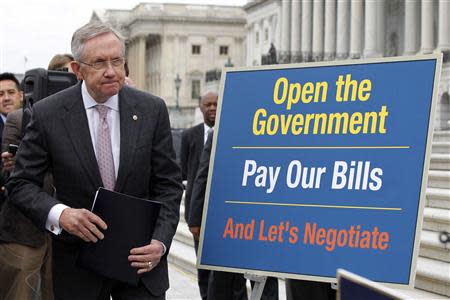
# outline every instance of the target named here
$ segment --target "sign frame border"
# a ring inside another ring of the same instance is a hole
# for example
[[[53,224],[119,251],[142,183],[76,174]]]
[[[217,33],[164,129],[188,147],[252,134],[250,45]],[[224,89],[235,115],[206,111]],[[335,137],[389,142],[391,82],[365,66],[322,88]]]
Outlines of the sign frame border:
[[[228,73],[249,71],[295,69],[324,67],[331,66],[343,66],[384,63],[432,60],[436,61],[429,119],[428,122],[428,129],[426,141],[424,163],[422,171],[422,178],[414,241],[410,270],[409,283],[405,284],[392,283],[377,281],[395,288],[414,288],[417,263],[423,219],[423,215],[426,199],[426,192],[428,181],[428,173],[430,162],[431,149],[433,136],[439,84],[442,65],[443,55],[439,51],[431,54],[410,56],[385,57],[381,58],[369,58],[354,60],[344,60],[321,62],[316,62],[285,64],[245,67],[223,67],[220,83],[214,135],[211,152],[210,165],[208,174],[202,218],[198,252],[196,266],[198,268],[219,271],[254,274],[260,276],[271,276],[281,278],[297,279],[336,283],[337,279],[333,277],[314,276],[280,272],[274,272],[239,268],[223,267],[201,264],[200,261],[202,256],[204,235],[210,194],[212,175],[214,171],[214,167],[217,137],[220,131],[220,123],[222,108],[222,104],[226,79]]]

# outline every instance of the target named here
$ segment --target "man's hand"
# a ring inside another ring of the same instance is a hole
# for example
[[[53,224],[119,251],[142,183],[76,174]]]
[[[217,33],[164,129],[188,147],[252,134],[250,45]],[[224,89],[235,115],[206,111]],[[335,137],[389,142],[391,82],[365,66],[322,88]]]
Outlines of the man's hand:
[[[198,241],[199,239],[200,231],[200,227],[189,227],[189,229],[192,234],[194,238],[194,239]]]
[[[164,246],[160,241],[156,240],[152,240],[150,244],[142,247],[130,249],[130,254],[131,254],[128,258],[129,263],[130,262],[132,267],[137,268],[137,274],[141,274],[147,272],[148,272],[152,269],[159,263],[161,258],[164,253]]]
[[[15,166],[15,157],[12,153],[8,152],[4,152],[2,153],[1,154],[2,162],[3,166],[3,170],[8,172],[12,172]]]
[[[71,234],[76,236],[82,239],[87,242],[95,242],[104,238],[103,233],[98,229],[106,230],[107,226],[105,222],[99,217],[93,213],[85,209],[81,209],[65,208],[62,213],[59,220],[60,225],[63,229]]]

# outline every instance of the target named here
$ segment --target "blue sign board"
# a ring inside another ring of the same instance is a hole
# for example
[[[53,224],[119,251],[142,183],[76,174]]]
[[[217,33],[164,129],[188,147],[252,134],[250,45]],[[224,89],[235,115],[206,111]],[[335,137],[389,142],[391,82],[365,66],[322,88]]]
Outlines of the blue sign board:
[[[417,58],[366,60],[316,64],[275,66],[246,69],[226,69],[222,79],[221,94],[203,217],[199,266],[203,268],[326,281],[334,281],[337,268],[344,268],[375,281],[411,286],[417,252],[426,181],[426,173],[432,126],[433,97],[440,65],[440,57],[434,55]]]

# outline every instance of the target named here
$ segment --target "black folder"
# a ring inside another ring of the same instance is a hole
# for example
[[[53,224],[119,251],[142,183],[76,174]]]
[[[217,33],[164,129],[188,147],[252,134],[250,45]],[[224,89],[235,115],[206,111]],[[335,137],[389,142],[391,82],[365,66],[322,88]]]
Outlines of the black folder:
[[[96,194],[92,210],[97,215],[104,220],[108,227],[104,234],[104,239],[94,243],[83,243],[77,259],[77,264],[81,267],[91,270],[108,278],[117,280],[134,285],[138,285],[139,277],[136,268],[132,268],[128,260],[129,252],[132,248],[148,245],[151,241],[156,221],[158,217],[161,204],[162,203],[139,198],[111,191],[100,187]]]

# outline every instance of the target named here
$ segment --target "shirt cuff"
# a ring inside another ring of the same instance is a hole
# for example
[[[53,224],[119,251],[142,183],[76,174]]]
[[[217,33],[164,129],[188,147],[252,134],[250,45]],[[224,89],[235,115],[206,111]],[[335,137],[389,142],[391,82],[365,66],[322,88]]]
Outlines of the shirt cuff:
[[[167,248],[164,243],[158,240],[152,239],[152,242],[155,241],[161,244],[163,248],[163,251],[162,256],[164,256],[165,252],[166,254]]]
[[[50,210],[46,221],[45,228],[49,231],[56,235],[58,235],[62,232],[62,228],[61,228],[59,223],[59,219],[64,209],[69,208],[69,207],[63,204],[55,204]]]

